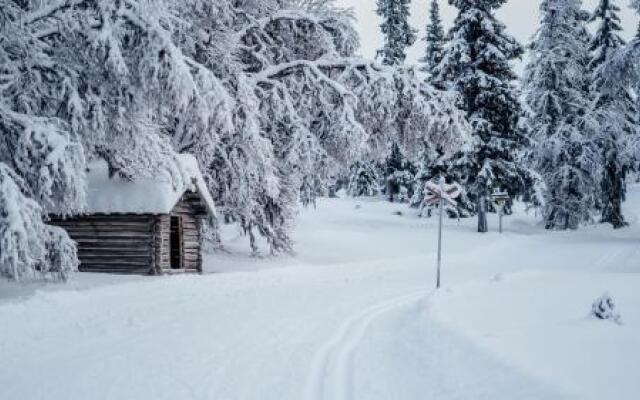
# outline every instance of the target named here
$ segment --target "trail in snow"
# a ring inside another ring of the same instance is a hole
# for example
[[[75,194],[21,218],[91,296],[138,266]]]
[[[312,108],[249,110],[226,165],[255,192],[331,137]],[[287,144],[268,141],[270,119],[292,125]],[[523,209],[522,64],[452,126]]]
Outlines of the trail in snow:
[[[390,311],[403,305],[416,301],[426,295],[424,290],[418,292],[398,297],[379,303],[353,315],[343,323],[332,338],[319,349],[314,358],[307,382],[305,400],[349,400],[354,399],[354,362],[355,352],[371,324],[378,318]]]

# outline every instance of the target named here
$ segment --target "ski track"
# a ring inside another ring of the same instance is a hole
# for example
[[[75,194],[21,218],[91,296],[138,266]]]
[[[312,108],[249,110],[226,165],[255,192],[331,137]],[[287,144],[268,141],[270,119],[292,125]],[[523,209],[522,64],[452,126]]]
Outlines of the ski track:
[[[414,302],[427,295],[424,289],[413,293],[392,298],[369,307],[353,315],[344,322],[330,339],[315,354],[307,381],[304,400],[349,400],[354,399],[354,374],[353,365],[355,353],[359,345],[362,341],[368,329],[374,321],[395,309]]]

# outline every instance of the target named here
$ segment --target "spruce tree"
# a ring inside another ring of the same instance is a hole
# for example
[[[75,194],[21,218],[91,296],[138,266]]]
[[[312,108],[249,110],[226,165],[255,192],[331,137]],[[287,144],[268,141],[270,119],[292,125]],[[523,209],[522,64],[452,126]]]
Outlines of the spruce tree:
[[[465,111],[473,129],[473,142],[469,150],[460,154],[452,161],[449,174],[466,188],[472,211],[478,214],[478,232],[487,232],[487,200],[491,190],[500,188],[514,195],[521,194],[532,176],[531,172],[521,165],[516,158],[525,142],[524,135],[516,128],[520,111],[517,92],[513,82],[517,77],[511,67],[510,62],[520,57],[524,51],[521,45],[512,37],[506,33],[504,24],[496,19],[495,12],[507,0],[449,0],[459,13],[448,35],[448,42],[443,59],[436,71],[438,81],[460,94],[460,108]]]
[[[590,69],[594,70],[602,64],[610,59],[611,55],[616,52],[619,48],[625,45],[625,41],[621,38],[619,34],[622,30],[620,17],[618,15],[620,8],[615,4],[615,0],[600,0],[595,10],[591,15],[590,22],[597,22],[598,28],[591,41],[590,49],[593,53]]]
[[[415,168],[412,163],[408,161],[397,144],[391,144],[391,149],[389,154],[385,161],[384,170],[385,168],[385,175],[386,193],[387,197],[390,202],[408,202],[413,195],[413,187],[415,172]]]
[[[411,0],[377,0],[377,14],[382,17],[383,21],[380,27],[384,36],[384,45],[382,49],[378,51],[378,56],[383,64],[388,65],[398,65],[403,64],[406,58],[406,48],[412,46],[416,39],[416,32],[409,24],[408,19],[410,15],[409,5]]]
[[[353,164],[350,169],[350,175],[347,190],[348,194],[353,197],[369,197],[377,195],[380,192],[379,187],[379,177],[373,161],[368,160],[366,161],[358,161]]]
[[[543,212],[546,229],[577,229],[580,224],[591,220],[591,213],[595,204],[600,160],[593,145],[593,135],[597,122],[593,117],[590,106],[588,62],[584,62],[589,58],[588,43],[585,39],[584,16],[580,0],[544,0],[541,4],[541,24],[530,47],[530,59],[526,67],[523,85],[523,95],[526,112],[523,125],[536,144],[531,154],[531,161],[541,175],[547,187]]]
[[[610,93],[607,88],[601,87],[602,83],[598,79],[598,68],[609,60],[626,42],[618,35],[622,30],[618,13],[620,9],[613,0],[601,0],[593,13],[590,22],[598,22],[598,28],[590,45],[592,56],[589,66],[594,79],[593,92],[595,99],[596,114],[599,118],[600,128],[596,139],[604,162],[601,180],[601,195],[600,199],[601,217],[601,222],[611,224],[617,229],[627,225],[622,214],[621,205],[624,200],[626,192],[626,173],[632,161],[624,155],[624,141],[636,133],[638,120],[638,111],[632,94],[629,89]]]
[[[401,110],[395,119],[396,133],[390,140],[391,150],[389,157],[385,163],[384,178],[386,186],[386,193],[389,201],[393,202],[400,193],[403,186],[400,182],[411,172],[403,169],[407,166],[403,161],[404,157],[398,145],[398,141],[406,135],[409,105],[412,101],[410,88],[406,84],[401,67],[406,58],[406,48],[414,44],[416,37],[416,32],[409,24],[408,20],[410,13],[410,0],[378,0],[378,6],[377,13],[382,17],[383,21],[380,27],[384,37],[384,47],[378,51],[378,56],[382,64],[396,67],[395,89],[398,94],[396,101],[397,110]]]
[[[429,22],[426,28],[426,36],[422,39],[426,44],[426,51],[424,56],[419,60],[422,64],[420,71],[426,73],[430,79],[433,75],[433,72],[442,60],[445,42],[445,36],[441,18],[438,0],[433,0],[431,1]]]

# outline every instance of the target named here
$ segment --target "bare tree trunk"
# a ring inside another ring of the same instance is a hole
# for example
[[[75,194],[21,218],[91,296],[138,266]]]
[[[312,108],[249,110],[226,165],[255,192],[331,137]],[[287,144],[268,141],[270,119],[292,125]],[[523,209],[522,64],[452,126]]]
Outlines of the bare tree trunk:
[[[614,229],[620,229],[629,225],[625,220],[622,211],[622,205],[625,195],[625,189],[626,172],[618,160],[618,155],[616,150],[611,150],[604,156],[608,159],[605,168],[602,187],[604,193],[604,201],[601,222],[606,223],[610,223]]]
[[[488,233],[488,228],[487,217],[486,190],[484,182],[481,181],[479,186],[477,202],[478,222],[478,233]]]

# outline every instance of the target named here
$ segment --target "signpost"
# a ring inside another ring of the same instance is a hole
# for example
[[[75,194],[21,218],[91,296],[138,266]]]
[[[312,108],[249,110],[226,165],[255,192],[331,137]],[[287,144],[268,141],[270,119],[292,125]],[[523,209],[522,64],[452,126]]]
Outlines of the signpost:
[[[498,210],[499,216],[499,233],[503,233],[503,222],[504,208],[507,201],[511,198],[507,192],[494,192],[491,196],[492,201],[495,203]]]
[[[448,186],[445,182],[445,178],[441,176],[439,183],[427,182],[425,189],[425,201],[431,205],[439,204],[439,221],[438,238],[437,261],[437,278],[436,287],[440,289],[441,283],[441,272],[442,250],[442,233],[444,213],[445,203],[457,207],[457,203],[454,199],[461,195],[461,187],[455,183]]]

